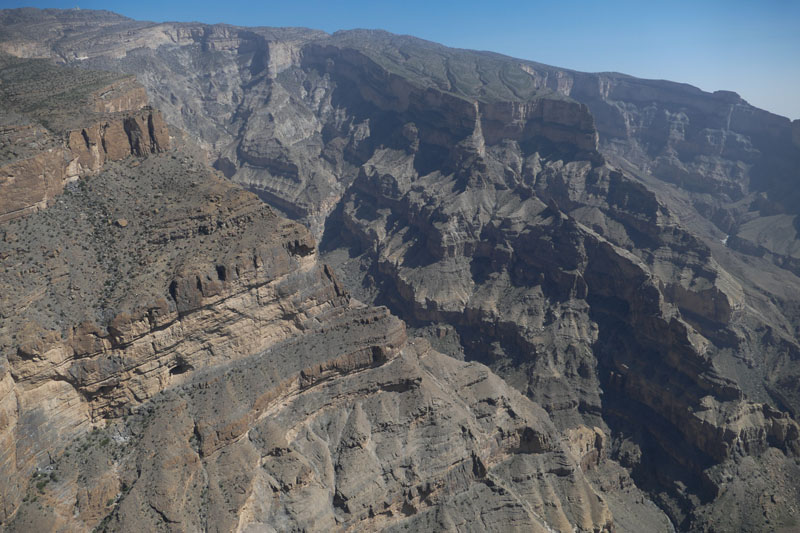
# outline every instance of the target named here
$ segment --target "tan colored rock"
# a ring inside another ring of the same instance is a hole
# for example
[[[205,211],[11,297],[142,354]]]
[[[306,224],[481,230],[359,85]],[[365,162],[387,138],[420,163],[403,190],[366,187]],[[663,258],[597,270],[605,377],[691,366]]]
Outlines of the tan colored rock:
[[[585,471],[598,466],[604,457],[606,442],[606,438],[601,429],[596,427],[592,428],[582,425],[575,428],[570,428],[565,431],[569,448],[572,453],[579,461],[581,468]]]
[[[138,110],[148,105],[146,90],[137,82],[135,77],[130,77],[118,81],[96,92],[93,96],[94,105],[97,112],[106,114]]]
[[[123,159],[131,154],[131,143],[126,130],[124,120],[117,120],[103,123],[100,128],[104,152],[109,160],[119,160]]]
[[[66,184],[85,175],[98,172],[107,161],[121,160],[131,155],[143,156],[168,150],[169,144],[168,130],[159,112],[149,108],[141,109],[146,102],[139,95],[123,104],[119,103],[110,106],[115,109],[124,109],[124,112],[107,114],[104,118],[92,117],[90,123],[81,128],[65,132],[65,142],[58,141],[55,134],[37,126],[17,126],[3,130],[3,138],[23,156],[4,163],[0,162],[0,223],[32,213],[50,206],[55,198],[62,193]],[[117,94],[119,84],[114,84],[107,89],[108,94]],[[144,89],[138,85],[133,92],[144,94]],[[102,102],[107,93],[101,92],[98,102]],[[134,82],[125,79],[123,86],[129,86]],[[31,150],[32,144],[41,146],[40,150]]]
[[[0,223],[44,209],[54,198],[63,191],[66,167],[65,160],[67,153],[64,149],[52,148],[47,151],[29,158],[0,167]]]
[[[71,277],[58,278],[56,292],[49,293],[50,281],[39,277],[39,288],[19,283],[13,275],[2,274],[2,291],[17,290],[19,299],[3,299],[1,314],[15,317],[0,324],[0,343],[9,369],[3,382],[12,388],[0,395],[2,439],[17,438],[34,427],[42,437],[7,449],[14,454],[0,458],[0,478],[8,480],[20,475],[27,481],[34,467],[45,467],[58,442],[64,444],[89,425],[128,413],[133,406],[186,379],[192,370],[256,354],[322,320],[333,320],[344,311],[344,296],[331,274],[317,262],[312,239],[302,227],[277,218],[255,198],[210,174],[191,171],[194,187],[166,181],[188,171],[171,158],[154,158],[145,165],[127,167],[126,172],[157,180],[146,190],[152,197],[171,186],[176,197],[169,210],[148,213],[149,220],[127,216],[117,218],[117,225],[127,230],[109,242],[109,251],[129,260],[131,242],[157,265],[179,265],[154,273],[137,263],[131,263],[134,289],[125,289],[116,297],[121,310],[104,325],[95,318],[79,319],[92,299],[101,297],[103,286],[90,274],[75,303],[77,315],[62,313],[63,320],[74,321],[66,330],[51,330],[33,319],[39,309],[53,319],[53,305],[64,305],[59,295],[70,294]],[[356,314],[352,319],[364,324],[390,320],[396,324],[381,346],[396,346],[406,339],[400,323],[384,312]],[[52,254],[51,261],[68,261],[72,272],[82,271],[81,261],[92,266],[93,255],[76,257],[68,242],[66,253]],[[7,512],[25,495],[16,484],[5,481],[0,499]],[[57,226],[58,232],[88,222],[75,208],[64,205],[52,209],[74,219]],[[98,177],[94,187],[125,186],[138,187],[138,179],[111,174],[107,178]],[[139,223],[151,228],[150,243],[135,240]],[[175,252],[173,242],[191,241],[190,253]],[[94,199],[114,209],[113,198],[98,192]],[[86,232],[87,238],[95,231],[112,231],[103,220],[96,220],[97,228]],[[92,510],[106,497],[105,493],[85,501]],[[335,368],[356,364],[345,358]],[[219,243],[208,242],[207,235],[213,232]],[[166,163],[178,167],[167,170],[158,166]],[[49,303],[39,308],[42,298]],[[136,205],[132,197],[127,207]]]
[[[368,357],[356,365],[329,365],[331,372],[322,382],[303,382],[307,364],[329,357],[341,361],[349,357],[348,345],[374,342],[360,333],[382,331],[388,324],[379,320],[353,332],[349,341],[338,337],[345,322],[309,332],[263,356],[241,359],[221,375],[194,379],[143,411],[85,438],[54,466],[59,480],[46,486],[42,497],[54,502],[41,514],[54,527],[70,531],[97,526],[102,509],[108,513],[107,526],[118,531],[165,526],[184,530],[202,527],[224,530],[270,528],[277,524],[316,531],[339,527],[363,530],[382,530],[403,527],[427,531],[439,530],[454,518],[472,523],[516,524],[530,531],[611,531],[614,521],[603,498],[591,488],[569,450],[560,444],[546,413],[512,389],[482,365],[460,362],[432,351],[425,341],[417,340],[386,352],[381,359]],[[331,348],[327,355],[314,348],[319,340]],[[26,523],[18,518],[9,525],[12,532]],[[29,506],[24,504],[17,517],[29,516]],[[283,350],[289,366],[277,365]],[[431,406],[420,411],[420,399],[428,400]],[[547,464],[559,464],[555,475]],[[119,444],[107,436],[121,436]],[[500,484],[502,491],[488,490]]]
[[[192,164],[161,155],[85,179],[85,193],[103,210],[119,209],[129,223],[124,233],[108,227],[105,220],[82,219],[71,195],[46,213],[86,236],[112,232],[106,253],[121,285],[115,293],[93,280],[105,277],[93,254],[78,256],[70,245],[51,260],[69,261],[73,273],[90,264],[95,274],[81,290],[80,310],[100,304],[116,310],[112,317],[80,319],[66,306],[67,332],[44,326],[60,315],[50,309],[77,279],[40,280],[16,289],[20,298],[2,301],[1,314],[15,317],[0,324],[0,345],[13,354],[0,390],[0,437],[17,443],[0,456],[3,522],[10,532],[30,526],[79,532],[103,524],[121,531],[157,527],[234,529],[275,524],[279,516],[300,527],[325,530],[343,519],[352,528],[379,529],[406,522],[411,508],[416,529],[436,529],[440,513],[516,521],[531,530],[610,529],[613,520],[607,506],[583,476],[578,461],[562,444],[547,414],[482,366],[460,362],[436,353],[423,341],[408,344],[404,324],[384,309],[352,304],[329,267],[319,264],[314,242],[305,228],[277,217],[256,198]],[[128,214],[139,200],[157,200],[171,207],[157,213],[147,208],[137,219]],[[40,488],[30,477],[37,468],[55,471]],[[132,241],[153,263],[142,267],[130,253]],[[35,232],[23,236],[34,250],[47,237]],[[514,489],[513,494],[488,490],[489,479]],[[42,512],[21,498],[36,494],[47,510]],[[140,226],[149,228],[145,242],[133,240]],[[2,290],[14,276],[0,273]],[[34,427],[41,438],[23,439]],[[558,463],[558,476],[546,465]]]
[[[65,148],[52,148],[41,154],[0,167],[0,223],[47,207],[62,191],[68,181],[100,170],[106,161],[120,160],[132,155],[142,156],[167,150],[169,146],[169,137],[166,125],[158,112],[148,109],[129,116],[121,115],[113,119],[96,123],[81,130],[69,132]]]
[[[508,425],[495,410],[486,423],[499,422],[498,449],[514,451],[513,489],[498,485],[501,472],[479,487],[480,472],[494,465],[480,452],[465,460],[434,440],[449,419],[426,425],[426,413],[414,415],[410,442],[432,447],[454,462],[443,481],[435,463],[402,465],[396,479],[436,479],[431,485],[414,484],[402,500],[380,501],[394,486],[380,467],[397,459],[375,443],[396,451],[380,434],[405,418],[393,415],[398,404],[459,412],[446,398],[466,400],[461,387],[440,384],[453,376],[476,376],[445,364],[429,374],[448,392],[442,400],[431,387],[371,378],[384,367],[423,383],[427,375],[395,367],[396,353],[360,348],[309,361],[291,378],[263,373],[253,406],[236,399],[256,386],[233,378],[201,384],[225,397],[189,415],[202,394],[172,401],[153,431],[152,448],[175,447],[150,463],[139,491],[114,511],[117,522],[204,529],[199,501],[206,488],[216,529],[271,527],[277,515],[299,529],[410,524],[418,529],[453,530],[491,515],[494,524],[520,523],[532,530],[600,527],[602,511],[590,491],[562,483],[580,463],[602,487],[623,531],[671,530],[635,484],[643,480],[674,523],[690,529],[761,530],[790,526],[796,521],[780,502],[797,501],[797,445],[798,371],[796,254],[795,124],[747,105],[735,92],[706,93],[690,86],[613,74],[585,74],[492,55],[457,50],[381,32],[343,32],[330,37],[303,30],[245,29],[218,26],[95,20],[92,34],[68,19],[85,16],[52,14],[33,28],[60,58],[121,58],[134,49],[146,60],[123,63],[140,73],[168,117],[200,141],[221,171],[322,233],[331,212],[331,242],[347,241],[329,257],[343,259],[343,277],[364,302],[384,297],[413,320],[446,325],[450,333],[434,340],[453,353],[489,362],[510,384],[545,406],[572,450],[562,456],[549,432]],[[248,252],[259,245],[250,240],[240,257],[172,264],[153,293],[151,279],[131,274],[127,259],[98,250],[97,290],[84,284],[70,294],[91,303],[90,327],[40,322],[46,331],[65,331],[63,341],[28,360],[11,358],[15,374],[32,388],[59,376],[91,398],[95,420],[117,415],[125,403],[160,402],[161,394],[185,395],[194,369],[212,372],[221,352],[242,365],[263,332],[283,343],[309,334],[327,349],[331,333],[356,330],[342,307],[321,305],[311,314],[297,295],[309,288],[315,302],[327,301],[315,276],[330,275],[300,268],[302,279],[237,284],[239,272],[286,265],[275,255]],[[246,203],[222,201],[238,214],[223,214],[205,204],[175,214],[173,196],[155,220],[120,205],[107,220],[125,216],[131,226],[113,236],[138,251],[137,231],[186,254],[220,240],[247,239],[226,228],[253,223]],[[0,291],[20,291],[19,306],[2,313],[13,324],[22,310],[44,306],[46,289],[24,285],[45,264],[38,258],[16,269]],[[173,68],[191,47],[194,54],[214,53],[213,70]],[[135,153],[147,153],[143,119],[129,116]],[[140,291],[141,307],[120,305],[119,293]],[[139,264],[159,273],[165,261],[147,252]],[[523,492],[528,510],[495,496]],[[58,288],[66,267],[48,264]],[[262,432],[256,420],[266,412],[276,416]],[[74,512],[71,502],[57,511],[66,524]],[[374,110],[393,116],[392,125],[375,120]],[[42,53],[21,39],[18,53]],[[303,239],[290,238],[286,249],[303,250]],[[319,413],[305,410],[319,391]],[[293,65],[291,83],[275,74]],[[175,345],[174,360],[158,359]],[[76,157],[66,174],[78,175]],[[65,26],[78,35],[63,39]]]

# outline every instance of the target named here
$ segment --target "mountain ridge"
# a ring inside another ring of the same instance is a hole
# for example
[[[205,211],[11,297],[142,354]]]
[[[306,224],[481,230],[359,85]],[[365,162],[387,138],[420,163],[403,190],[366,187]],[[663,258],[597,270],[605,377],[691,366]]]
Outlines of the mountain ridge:
[[[148,26],[132,22],[131,33],[121,40],[116,29],[28,43],[5,40],[0,46],[22,54],[47,54],[78,67],[104,68],[137,75],[157,109],[201,145],[200,157],[274,207],[305,223],[320,244],[297,247],[330,263],[341,279],[328,292],[346,289],[367,305],[384,305],[436,349],[468,364],[434,356],[433,375],[446,366],[457,376],[475,362],[484,363],[510,386],[543,409],[553,426],[545,432],[571,449],[567,478],[585,479],[606,509],[579,506],[545,522],[558,528],[667,529],[665,514],[678,530],[769,529],[797,525],[792,502],[800,489],[793,480],[800,451],[797,323],[800,286],[794,261],[795,188],[800,156],[791,121],[754,108],[730,92],[707,93],[686,85],[605,74],[589,74],[369,32],[321,35],[309,30],[259,30],[185,23]],[[366,503],[357,483],[331,495],[331,514],[339,524],[376,514],[427,528],[471,529],[457,498],[485,482],[486,461],[481,454],[468,477],[447,481],[432,493],[420,487],[385,505],[386,515]],[[186,274],[169,292],[174,301],[213,297],[226,275],[210,269]],[[371,408],[352,414],[353,438],[363,443],[384,414]],[[128,501],[118,490],[108,524],[145,519],[124,502],[147,501],[145,492]],[[539,461],[554,450],[528,438],[508,449]],[[164,524],[182,522],[187,504],[165,510],[152,500]],[[312,460],[301,440],[293,440],[290,465]],[[301,371],[299,381],[334,368],[351,368],[345,360]],[[193,380],[195,362],[175,362],[177,380]],[[263,508],[240,515],[267,524],[275,516]],[[138,322],[131,316],[113,325],[116,337]],[[264,448],[259,457],[274,466],[283,453]],[[281,483],[283,495],[306,483],[298,477]],[[317,357],[314,342],[299,341],[303,357]],[[768,240],[763,235],[777,221],[786,230]],[[47,19],[48,34],[59,35],[61,23]],[[105,333],[88,329],[93,342],[104,342]],[[383,365],[388,359],[381,355],[366,366]],[[357,473],[339,463],[343,476]],[[418,514],[422,501],[435,506]],[[217,512],[217,524],[230,524]]]

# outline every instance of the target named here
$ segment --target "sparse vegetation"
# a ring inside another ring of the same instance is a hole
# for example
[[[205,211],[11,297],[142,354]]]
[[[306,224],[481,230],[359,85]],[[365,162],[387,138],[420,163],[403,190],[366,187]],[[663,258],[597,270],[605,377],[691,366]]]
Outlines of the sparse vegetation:
[[[42,124],[53,132],[61,132],[87,123],[97,114],[89,109],[89,98],[92,93],[126,76],[111,72],[82,70],[69,67],[59,66],[46,59],[22,59],[0,52],[0,109],[28,116]]]

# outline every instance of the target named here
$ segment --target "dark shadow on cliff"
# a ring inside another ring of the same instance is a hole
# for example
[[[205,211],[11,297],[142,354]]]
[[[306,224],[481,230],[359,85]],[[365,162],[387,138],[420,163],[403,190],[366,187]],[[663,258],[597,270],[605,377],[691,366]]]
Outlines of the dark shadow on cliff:
[[[661,380],[658,374],[668,370],[659,360],[660,355],[657,349],[641,345],[630,333],[630,325],[618,317],[625,317],[629,311],[627,303],[621,300],[615,301],[590,295],[588,299],[591,305],[590,317],[598,324],[599,336],[592,349],[598,362],[597,370],[602,392],[602,417],[612,432],[612,457],[629,470],[638,487],[645,491],[682,531],[689,526],[692,510],[700,504],[710,502],[716,497],[716,490],[705,480],[703,471],[715,464],[713,459],[690,444],[674,425],[651,408],[630,397],[626,392],[626,382],[632,379],[658,384]]]

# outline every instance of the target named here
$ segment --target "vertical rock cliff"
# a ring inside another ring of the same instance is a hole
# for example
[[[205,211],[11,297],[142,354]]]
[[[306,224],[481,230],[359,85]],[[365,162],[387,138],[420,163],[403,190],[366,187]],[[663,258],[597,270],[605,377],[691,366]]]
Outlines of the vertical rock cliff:
[[[107,14],[23,10],[2,12],[4,51],[135,75],[168,121],[188,132],[217,170],[309,229],[277,217],[257,200],[177,152],[160,156],[162,131],[150,110],[123,111],[140,97],[129,78],[106,78],[87,106],[110,116],[59,130],[74,168],[91,174],[44,211],[3,226],[5,273],[2,344],[6,359],[6,440],[16,451],[3,462],[10,489],[4,499],[9,528],[205,529],[473,529],[686,531],[792,529],[797,523],[800,392],[796,180],[800,162],[797,123],[756,109],[731,92],[707,93],[686,85],[607,73],[589,74],[372,31],[324,33],[311,30],[145,23]],[[15,136],[51,135],[55,126],[36,118]],[[52,464],[45,457],[47,439],[60,443]],[[112,163],[132,153],[153,158]]]
[[[51,205],[55,197],[62,193],[66,184],[86,174],[99,171],[106,161],[120,160],[132,155],[142,156],[155,152],[165,151],[169,146],[169,133],[160,113],[148,106],[145,89],[131,78],[113,79],[119,77],[106,73],[81,76],[55,67],[45,60],[22,61],[6,55],[0,55],[0,72],[3,116],[2,135],[3,160],[0,164],[0,222],[26,215]]]
[[[563,441],[548,414],[481,364],[458,362],[433,350],[425,340],[407,338],[405,324],[385,309],[352,300],[329,266],[320,262],[315,242],[306,227],[278,216],[255,196],[230,183],[182,149],[169,150],[154,141],[166,133],[150,109],[72,131],[68,145],[86,174],[68,185],[49,207],[0,225],[0,318],[0,525],[7,531],[309,529],[438,529],[478,523],[540,531],[601,531],[613,528],[613,517],[604,499],[584,475],[580,456]],[[127,132],[127,151],[113,152],[115,133]],[[64,69],[63,73],[82,79],[82,72]]]

